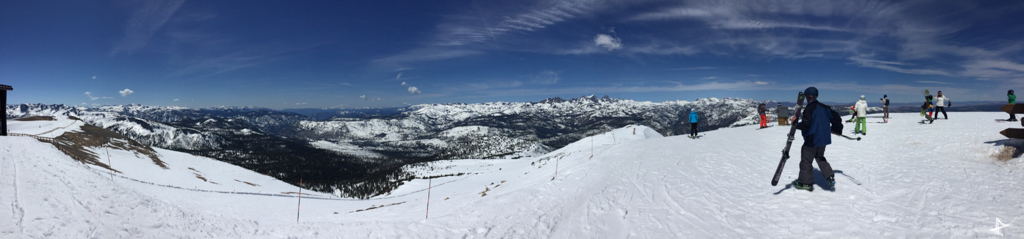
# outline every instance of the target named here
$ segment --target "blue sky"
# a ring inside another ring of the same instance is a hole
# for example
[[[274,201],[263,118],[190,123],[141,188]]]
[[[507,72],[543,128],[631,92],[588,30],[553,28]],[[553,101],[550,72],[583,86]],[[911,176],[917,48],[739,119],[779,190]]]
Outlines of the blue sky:
[[[705,97],[735,97],[793,102],[794,94],[811,85],[819,87],[822,101],[853,102],[864,93],[872,103],[886,93],[896,102],[919,102],[923,89],[941,90],[955,101],[1003,101],[1007,89],[1024,87],[1024,2],[1018,1],[708,1],[601,1],[595,0],[433,1],[5,1],[0,4],[0,83],[14,86],[9,103],[58,103],[80,105],[138,104],[195,107],[226,106],[256,106],[273,108],[380,107],[429,103],[531,101],[552,97],[571,98],[591,94],[646,101],[689,100]]]

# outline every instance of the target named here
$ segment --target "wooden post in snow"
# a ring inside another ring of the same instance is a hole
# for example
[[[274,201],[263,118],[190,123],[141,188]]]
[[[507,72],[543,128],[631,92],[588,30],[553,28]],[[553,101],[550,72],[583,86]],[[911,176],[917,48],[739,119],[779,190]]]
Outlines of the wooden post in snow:
[[[560,157],[556,157],[556,170],[553,178],[552,179],[553,181],[556,177],[557,179],[558,165],[558,164]]]
[[[428,219],[429,217],[429,210],[430,194],[432,186],[432,178],[429,178],[428,181],[428,196],[426,206],[426,212],[425,219]]]
[[[111,179],[113,182],[113,173],[112,164],[110,160],[109,153],[109,145],[108,143],[108,147],[105,148],[108,160],[108,166],[110,170]]]

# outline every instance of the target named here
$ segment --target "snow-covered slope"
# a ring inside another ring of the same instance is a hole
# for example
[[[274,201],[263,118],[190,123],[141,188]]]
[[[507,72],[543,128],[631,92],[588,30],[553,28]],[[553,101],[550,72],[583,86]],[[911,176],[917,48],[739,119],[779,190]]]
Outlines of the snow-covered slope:
[[[166,168],[161,167],[139,152],[102,148],[89,148],[102,158],[102,162],[121,173],[114,173],[98,166],[80,163],[57,149],[55,145],[27,137],[0,137],[0,233],[0,238],[91,238],[244,237],[270,234],[251,231],[260,222],[211,213],[203,207],[190,206],[182,203],[227,200],[241,200],[252,196],[292,198],[298,188],[265,175],[261,175],[217,160],[161,149],[155,149]],[[78,131],[83,122],[57,116],[57,121],[10,122],[12,132],[44,136]],[[330,197],[319,193],[304,191],[307,196]],[[54,132],[35,132],[48,127]]]
[[[893,114],[889,124],[880,124],[880,118],[869,118],[868,133],[861,142],[835,138],[825,153],[837,173],[837,191],[822,190],[820,175],[814,192],[768,186],[788,130],[785,126],[758,130],[752,126],[708,131],[703,138],[665,137],[644,126],[622,128],[581,140],[542,156],[517,159],[471,160],[448,160],[408,167],[419,176],[391,193],[366,200],[332,199],[323,195],[301,201],[301,215],[297,215],[298,198],[277,195],[237,194],[186,190],[190,187],[253,192],[254,187],[232,181],[245,173],[232,171],[225,165],[207,165],[192,157],[161,151],[174,174],[155,176],[161,169],[128,153],[111,153],[114,167],[127,171],[124,176],[137,179],[160,180],[175,187],[159,186],[118,177],[111,180],[105,170],[76,163],[49,145],[24,137],[0,137],[0,237],[78,237],[115,238],[163,237],[442,238],[796,238],[819,237],[862,238],[968,238],[1024,235],[1019,219],[1024,216],[1024,207],[1019,197],[1024,194],[1024,164],[1019,157],[1022,140],[1006,140],[997,131],[1020,124],[995,123],[1004,113],[958,113],[932,124],[919,124],[918,114]],[[796,179],[799,158],[790,159],[782,178],[785,183]],[[288,190],[288,186],[247,176],[245,180],[278,191]],[[195,166],[207,179],[223,185],[201,182],[181,169],[187,165]],[[426,214],[429,191],[429,219]]]

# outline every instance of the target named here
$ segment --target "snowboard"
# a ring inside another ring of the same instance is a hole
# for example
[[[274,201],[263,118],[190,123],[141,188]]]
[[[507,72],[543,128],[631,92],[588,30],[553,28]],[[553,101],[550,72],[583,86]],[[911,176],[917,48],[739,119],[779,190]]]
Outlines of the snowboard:
[[[787,136],[787,142],[782,152],[782,156],[779,164],[771,182],[771,185],[774,186],[778,185],[783,169],[788,158],[790,157],[789,154],[792,144],[796,130],[796,126],[799,122],[799,117],[802,111],[804,103],[804,97],[803,92],[799,92],[798,95],[797,105],[793,115],[797,116],[794,122],[791,123],[791,128]]]
[[[765,127],[760,127],[757,129],[755,130],[759,130],[773,127],[773,125],[769,125]]]
[[[1001,107],[999,109],[1007,113],[1024,113],[1024,104],[1008,104]]]
[[[999,132],[1004,136],[1009,138],[1020,139],[1024,139],[1024,129],[1018,128],[1009,128]]]

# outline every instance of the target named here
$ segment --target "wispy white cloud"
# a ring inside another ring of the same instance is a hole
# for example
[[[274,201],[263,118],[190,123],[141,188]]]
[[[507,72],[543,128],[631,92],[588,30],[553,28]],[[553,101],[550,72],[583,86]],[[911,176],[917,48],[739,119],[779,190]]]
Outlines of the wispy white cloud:
[[[963,75],[985,79],[996,79],[1019,78],[1024,78],[1024,64],[1022,64],[1006,60],[998,59],[989,60],[988,58],[984,60],[977,60],[965,64],[964,68]]]
[[[205,77],[233,71],[240,69],[274,62],[292,58],[305,54],[310,49],[323,45],[325,43],[313,43],[303,44],[300,43],[296,44],[276,44],[256,45],[250,46],[224,54],[220,54],[204,55],[204,57],[198,57],[193,61],[189,62],[185,67],[174,73],[178,76],[188,76]]]
[[[533,83],[540,84],[549,85],[558,83],[561,78],[560,79],[559,73],[551,70],[547,70],[531,77]]]
[[[445,21],[436,26],[436,31],[415,48],[373,61],[377,64],[396,65],[474,56],[502,50],[523,51],[544,54],[576,55],[599,54],[615,51],[619,55],[641,59],[638,55],[678,55],[693,56],[704,54],[738,58],[793,59],[819,58],[848,61],[852,66],[872,68],[908,74],[995,79],[1003,78],[1024,79],[1024,74],[1017,68],[1024,41],[982,39],[984,47],[974,47],[962,44],[963,39],[951,36],[962,33],[983,13],[974,9],[979,4],[968,1],[893,1],[871,0],[837,1],[800,0],[786,1],[737,0],[728,2],[714,1],[645,1],[539,0],[535,1],[497,1],[475,2],[466,11],[445,17]],[[628,37],[619,38],[616,34],[582,34],[595,37],[578,38],[568,41],[546,37],[544,30],[583,17],[597,16],[603,18],[617,15],[621,29],[638,28],[678,22],[680,27],[666,28],[656,34],[640,35],[635,31]],[[937,9],[959,9],[945,14],[935,14]],[[649,9],[634,14],[622,9]],[[529,41],[517,38],[541,39],[550,41]]]
[[[397,79],[395,80],[401,79],[403,72],[399,72],[396,77],[395,79]]]
[[[677,46],[690,47],[695,51],[682,51],[678,53],[691,55],[698,51],[722,55],[734,55],[738,52],[748,55],[763,55],[793,59],[808,58],[848,59],[854,65],[910,74],[975,77],[982,78],[1019,77],[1012,64],[1020,64],[1010,57],[1024,49],[1024,42],[1000,41],[985,45],[993,47],[986,49],[949,41],[950,37],[970,27],[982,11],[972,11],[977,5],[966,1],[944,1],[896,2],[871,0],[851,1],[774,1],[736,0],[725,4],[713,1],[681,2],[674,6],[641,13],[626,18],[626,22],[683,21],[689,23],[700,23],[701,27],[680,28],[677,32],[687,37],[674,42]],[[934,14],[935,9],[959,9],[951,14]],[[965,69],[959,72],[949,68],[950,63]],[[633,50],[639,53],[656,53],[665,51],[653,50],[642,52]],[[828,21],[809,21],[824,18]]]
[[[126,88],[118,93],[123,97],[127,97],[133,94],[135,92],[131,90]]]
[[[541,0],[532,2],[516,1],[474,1],[472,7],[463,12],[454,15],[446,16],[444,21],[436,26],[437,31],[420,46],[395,55],[375,60],[372,63],[386,65],[399,65],[411,63],[433,61],[474,56],[482,54],[493,47],[485,44],[510,36],[518,36],[527,35],[556,24],[588,14],[594,9],[599,8],[606,4],[602,1],[588,0]]]
[[[457,49],[441,48],[422,48],[410,50],[396,55],[371,61],[376,64],[393,65],[400,65],[413,62],[436,61],[471,56],[482,54],[484,52],[477,50]]]
[[[499,80],[497,81],[480,82],[474,83],[469,83],[459,87],[470,91],[486,90],[493,89],[504,89],[520,87],[526,84],[522,81],[516,80]]]
[[[130,54],[146,46],[149,41],[156,32],[161,29],[166,22],[171,18],[184,2],[184,0],[169,0],[167,1],[141,1],[137,2],[131,1],[127,2],[131,11],[124,32],[124,36],[113,49],[110,54],[114,55],[122,53]]]
[[[474,2],[474,9],[457,16],[453,16],[438,26],[439,31],[434,37],[430,45],[439,46],[460,46],[484,42],[489,40],[493,40],[508,34],[525,33],[533,32],[578,16],[599,5],[599,1],[585,0],[563,0],[559,1],[540,1],[533,4],[524,4],[520,1],[505,2],[501,1],[484,2],[489,6]]]
[[[676,7],[672,8],[664,9],[658,11],[642,13],[629,18],[628,20],[635,21],[669,20],[674,20],[698,18],[707,18],[716,16],[717,14],[707,9],[701,9],[685,7]]]
[[[363,100],[370,101],[380,101],[383,99],[381,98],[376,98],[368,97],[365,95],[361,95],[359,98]]]
[[[172,100],[175,102],[177,102],[181,100],[176,98]]]
[[[414,94],[421,94],[420,90],[416,87],[415,86],[411,86],[407,89],[409,93]]]
[[[97,76],[92,76],[92,79],[97,79]]]
[[[295,105],[305,105],[308,103],[304,102],[300,102],[302,103],[295,103]]]
[[[952,76],[950,73],[942,70],[932,69],[912,69],[904,67],[905,63],[886,61],[882,61],[870,59],[859,56],[855,56],[848,58],[855,64],[864,67],[868,67],[881,69],[908,74]]]
[[[594,43],[598,46],[603,47],[610,51],[618,49],[622,47],[621,39],[605,34],[598,34],[594,39]]]
[[[103,99],[112,99],[112,97],[101,97],[93,96],[91,92],[85,92],[84,95],[89,99],[92,101]]]

